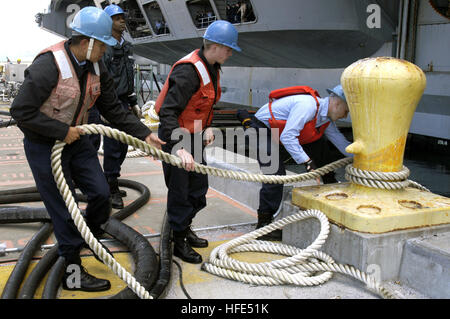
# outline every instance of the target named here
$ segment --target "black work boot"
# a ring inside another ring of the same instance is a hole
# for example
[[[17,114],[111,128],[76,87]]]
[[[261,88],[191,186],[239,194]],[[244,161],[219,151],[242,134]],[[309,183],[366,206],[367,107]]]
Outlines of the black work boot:
[[[186,238],[187,234],[187,230],[181,232],[177,232],[173,231],[174,252],[174,256],[178,257],[184,261],[189,263],[198,264],[202,262],[202,258],[200,254],[193,250],[191,246],[188,242]]]
[[[108,183],[110,188],[111,200],[112,208],[119,209],[120,209],[124,208],[124,204],[123,202],[121,193],[118,186],[118,182],[117,179],[111,180],[113,179],[108,179]]]
[[[95,277],[91,275],[86,271],[84,267],[78,264],[68,264],[62,279],[62,283],[63,289],[68,290],[77,290],[91,292],[95,292],[109,290],[111,286],[109,281],[105,279],[100,279]]]
[[[119,189],[119,193],[121,197],[126,197],[127,196],[127,192],[125,190]]]
[[[257,229],[261,228],[268,225],[272,223],[273,217],[274,216],[270,213],[264,212],[262,213],[258,212],[258,222],[256,228]],[[257,239],[262,240],[277,241],[281,241],[282,239],[282,230],[278,229],[269,233],[257,238]]]
[[[198,237],[192,229],[190,226],[187,231],[187,233],[186,238],[188,242],[192,247],[203,248],[208,247],[208,241],[205,239]]]

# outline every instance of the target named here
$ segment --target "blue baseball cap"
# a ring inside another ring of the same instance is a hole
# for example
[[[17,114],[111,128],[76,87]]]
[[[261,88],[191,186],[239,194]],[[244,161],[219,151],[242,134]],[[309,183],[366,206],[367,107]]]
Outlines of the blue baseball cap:
[[[346,102],[347,102],[346,99],[342,86],[342,85],[339,84],[332,89],[327,89],[327,91],[329,94],[333,94],[332,93],[340,98]]]

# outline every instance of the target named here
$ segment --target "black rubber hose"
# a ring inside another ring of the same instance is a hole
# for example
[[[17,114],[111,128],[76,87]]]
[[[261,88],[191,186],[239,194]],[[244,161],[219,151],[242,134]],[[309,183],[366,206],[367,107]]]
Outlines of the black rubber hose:
[[[42,299],[56,299],[57,297],[58,288],[60,284],[64,274],[65,268],[65,260],[63,257],[59,257],[49,273],[48,277],[45,284],[42,296]]]
[[[37,202],[41,201],[41,197],[39,193],[24,193],[24,194],[4,195],[0,197],[0,204],[9,204],[13,203],[30,202]]]
[[[171,274],[172,258],[172,246],[171,237],[172,233],[170,225],[168,221],[167,210],[166,212],[163,221],[160,240],[159,268],[159,272],[158,279],[155,285],[150,292],[154,299],[159,298],[166,292],[166,289],[170,281]]]
[[[5,127],[11,126],[12,125],[16,125],[17,123],[18,122],[11,117],[10,119],[0,119],[0,128]],[[9,111],[0,111],[0,115],[11,116]]]
[[[143,193],[139,198],[125,208],[114,214],[110,220],[116,219],[118,224],[122,230],[115,234],[115,222],[108,223],[109,232],[113,232],[115,237],[122,237],[122,240],[131,250],[136,261],[136,270],[135,277],[147,290],[154,284],[158,270],[156,255],[153,248],[149,243],[142,235],[118,221],[127,217],[146,204],[150,197],[150,192],[146,186],[136,182],[128,180],[119,180],[119,185],[133,188]],[[47,253],[41,260],[27,280],[21,293],[20,298],[32,298],[37,287],[40,282],[57,258],[56,247]],[[59,263],[53,268],[54,274],[46,284],[46,288],[43,295],[47,297],[55,296],[60,280],[56,280],[61,276],[64,264]],[[30,196],[34,201],[36,195],[33,188],[29,188],[13,191],[3,191],[13,195],[5,195],[19,197],[22,201],[25,198],[31,201]],[[112,298],[118,298],[125,299],[138,297],[128,288],[125,289]],[[133,238],[127,240],[123,235],[123,231],[129,235],[135,233]],[[125,231],[126,227],[130,230]]]
[[[157,279],[158,271],[158,264],[156,254],[153,248],[149,242],[144,236],[127,225],[115,219],[110,219],[105,225],[105,231],[113,236],[129,248],[135,261],[135,268],[134,277],[147,291],[151,288]],[[134,299],[139,297],[128,287],[110,298],[114,299]]]
[[[45,223],[41,228],[31,239],[27,244],[24,249],[17,262],[3,290],[1,298],[4,299],[15,299],[17,295],[18,290],[27,270],[30,263],[35,253],[40,247],[43,242],[49,237],[53,229],[52,223]]]
[[[0,224],[22,223],[45,222],[52,222],[45,208],[30,207],[18,206],[4,206],[0,208]]]
[[[144,185],[138,182],[130,180],[122,179],[118,179],[119,186],[130,188],[135,190],[141,193],[139,197],[131,203],[111,216],[113,218],[121,221],[130,216],[140,208],[144,206],[149,201],[150,197],[150,190]]]
[[[21,194],[4,195],[0,196],[0,204],[9,204],[13,203],[30,202],[39,202],[41,201],[41,197],[39,193],[19,193]],[[87,196],[80,194],[76,193],[78,194],[75,194],[75,199],[80,202],[86,202],[87,198]]]
[[[6,120],[4,120],[0,119],[0,128],[8,127],[13,125],[17,125],[17,121],[11,118],[12,119]]]
[[[127,187],[138,191],[142,194],[137,199],[124,208],[115,213],[112,217],[119,220],[122,220],[129,216],[147,203],[150,197],[150,191],[145,185],[131,180],[119,179],[119,186]],[[40,195],[36,187],[30,187],[26,188],[0,191],[0,204],[5,204],[26,202],[41,201]],[[75,197],[77,201],[87,202],[87,198],[84,194],[76,193]]]
[[[131,250],[135,261],[136,269],[135,277],[141,284],[145,286],[138,278],[148,278],[150,287],[156,279],[154,274],[157,274],[157,269],[153,269],[158,266],[157,262],[153,260],[157,256],[153,248],[145,238],[140,234],[119,221],[124,219],[132,214],[147,203],[150,197],[150,191],[145,185],[131,180],[119,179],[118,181],[120,186],[134,189],[142,193],[138,198],[123,209],[114,214],[105,225],[105,231],[120,241]],[[48,299],[56,299],[57,291],[61,280],[56,279],[64,273],[64,263],[57,264],[52,269],[44,288],[43,298]],[[129,299],[136,298],[136,295],[128,288],[126,288],[111,298]],[[129,229],[122,235],[119,231]],[[119,229],[119,223],[126,226]],[[129,236],[120,240],[121,236]],[[148,270],[154,270],[149,275]],[[135,243],[138,239],[139,244]],[[106,225],[108,225],[108,229],[106,229]]]
[[[27,194],[25,193],[38,193],[36,185],[31,187],[21,188],[17,189],[3,190],[0,191],[0,197],[6,195]]]
[[[135,264],[135,272],[134,276],[138,282],[148,290],[152,287],[157,278],[158,266],[156,255],[153,248],[147,240],[139,233],[122,222],[115,219],[110,219],[104,226],[106,232],[111,235],[127,247],[132,254]],[[46,282],[42,296],[42,299],[56,299],[58,288],[61,282],[65,266],[63,258],[59,258],[57,262],[52,269]],[[136,299],[137,297],[132,290],[128,288],[109,298],[114,299]]]
[[[19,294],[18,299],[32,299],[38,286],[46,274],[58,258],[57,246],[55,246],[44,255],[33,269],[29,276],[26,279]]]

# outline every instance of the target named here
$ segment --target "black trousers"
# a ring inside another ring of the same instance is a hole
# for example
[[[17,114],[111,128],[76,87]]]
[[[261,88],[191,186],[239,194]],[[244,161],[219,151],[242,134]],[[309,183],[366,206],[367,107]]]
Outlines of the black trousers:
[[[52,173],[50,156],[53,145],[39,144],[24,138],[24,150],[41,198],[52,220],[55,236],[58,242],[58,254],[65,258],[67,263],[81,264],[79,252],[84,242],[72,219],[64,201],[57,187]],[[61,159],[63,172],[67,182],[74,195],[76,185],[88,198],[85,220],[91,229],[99,228],[108,218],[111,211],[109,188],[98,159],[97,154],[87,136],[81,136],[80,140],[64,147]]]
[[[189,172],[181,168],[162,162],[165,182],[168,189],[167,202],[167,209],[168,219],[173,231],[178,232],[185,231],[191,224],[193,219],[200,210],[206,207],[206,194],[209,188],[208,181],[209,176],[193,172]],[[169,146],[163,145],[162,150],[170,154],[173,149]],[[201,159],[195,158],[196,161],[206,165],[206,162],[201,155]],[[204,149],[203,145],[196,145],[201,148],[202,154]],[[191,136],[193,142],[195,137]]]
[[[262,172],[267,175],[286,175],[285,162],[290,156],[282,144],[275,144],[272,139],[270,129],[263,123],[255,118],[252,119],[251,127],[257,130],[258,142],[258,148],[266,148],[261,152],[259,149],[257,158]],[[311,159],[320,167],[344,157],[333,145],[329,143],[325,136],[312,143],[301,146]],[[263,213],[268,213],[275,214],[281,203],[283,192],[283,184],[269,184],[263,183],[260,192],[258,214]],[[325,184],[337,182],[334,176],[334,172],[331,172],[321,177]],[[266,173],[269,168],[270,173]],[[264,158],[260,155],[264,154]],[[273,162],[275,159],[276,163]]]

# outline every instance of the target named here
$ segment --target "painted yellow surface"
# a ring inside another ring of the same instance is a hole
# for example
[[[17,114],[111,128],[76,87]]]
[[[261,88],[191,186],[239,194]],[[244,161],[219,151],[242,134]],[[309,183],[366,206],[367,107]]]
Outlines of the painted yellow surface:
[[[356,168],[375,171],[392,172],[401,171],[403,164],[403,157],[406,139],[414,112],[426,86],[426,77],[422,70],[410,62],[389,57],[379,57],[359,60],[345,69],[341,77],[341,82],[346,96],[350,111],[355,142],[347,147],[347,151],[355,154],[353,164]]]
[[[184,262],[177,258],[176,260],[182,265],[183,273],[183,281],[184,285],[195,284],[213,281],[217,280],[219,278],[217,276],[201,270],[199,264],[191,264]],[[245,252],[241,253],[236,253],[229,256],[237,260],[252,263],[257,263],[270,261],[286,257],[278,255],[268,253],[250,252]],[[207,261],[209,257],[212,250],[222,244],[223,244],[229,240],[224,241],[210,242],[208,248],[193,248],[200,254],[201,254],[204,261]],[[177,280],[178,280],[178,275],[176,276]],[[179,280],[178,283],[179,286]]]
[[[82,264],[87,270],[91,274],[99,278],[108,279],[111,283],[111,289],[103,292],[91,292],[73,291],[65,290],[61,288],[58,295],[58,299],[86,299],[103,298],[114,295],[126,287],[126,284],[105,265],[96,260],[94,257],[82,257]],[[14,268],[14,265],[4,265],[0,267],[0,292],[2,292],[9,277]],[[127,253],[113,253],[115,259],[125,268],[131,273],[133,273],[131,268],[132,262],[131,256]],[[45,283],[48,275],[46,275],[36,291],[34,298],[39,299],[41,298]],[[36,260],[30,264],[29,270],[28,268],[25,278],[29,275],[38,262]]]
[[[106,298],[119,292],[126,287],[126,283],[118,277],[106,266],[97,261],[94,257],[83,257],[82,263],[89,273],[97,277],[110,280],[111,284],[111,289],[103,292],[91,292],[71,291],[60,289],[58,295],[58,299],[83,299]],[[181,264],[183,271],[183,281],[184,285],[194,284],[215,281],[219,277],[201,270],[201,264],[190,264],[182,261],[178,258],[174,257],[175,260]],[[241,253],[230,255],[238,260],[255,263],[270,261],[277,259],[283,258],[282,256],[265,253],[248,253]],[[132,267],[133,262],[131,256],[127,253],[113,253],[116,260],[132,274]],[[0,265],[0,295],[15,265]],[[202,256],[205,262],[214,248],[228,241],[228,240],[211,242],[207,248],[195,248]],[[46,276],[36,291],[34,298],[39,299],[41,298],[47,276]],[[178,269],[173,265],[173,269],[172,280],[180,286],[179,280]],[[37,261],[31,264],[27,272],[26,276],[28,276],[37,263]]]
[[[334,223],[355,231],[370,233],[382,233],[397,230],[445,224],[450,223],[450,198],[445,197],[414,188],[407,188],[403,190],[388,190],[374,189],[348,183],[341,183],[295,188],[292,194],[292,203],[303,209],[317,209],[321,211]]]

